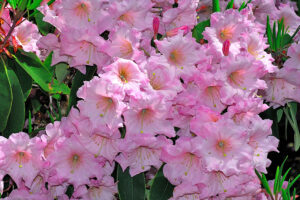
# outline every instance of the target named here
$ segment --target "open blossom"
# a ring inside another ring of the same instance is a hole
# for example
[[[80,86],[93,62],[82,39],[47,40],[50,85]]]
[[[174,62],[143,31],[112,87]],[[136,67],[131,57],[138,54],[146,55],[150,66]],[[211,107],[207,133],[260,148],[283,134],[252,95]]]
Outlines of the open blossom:
[[[116,30],[115,32],[111,33],[110,34],[110,38],[112,42],[108,45],[107,46],[104,50],[108,54],[113,57],[118,57],[126,59],[135,59],[142,53],[138,50],[139,46],[139,41],[141,37],[141,33],[133,29],[130,29],[128,26],[124,25],[120,25]]]
[[[179,74],[182,73],[188,73],[196,62],[198,61],[197,55],[196,44],[195,39],[190,36],[192,35],[189,35],[183,36],[183,33],[179,33],[179,34],[173,37],[169,38],[165,38],[164,40],[160,41],[155,40],[156,46],[157,44],[158,49],[167,60],[167,61],[172,67],[176,68]]]
[[[151,28],[152,26],[152,21],[153,17],[148,11],[152,8],[153,4],[150,0],[134,0],[130,1],[114,1],[112,2],[110,8],[109,6],[109,11],[113,19],[116,20],[127,23],[128,25],[138,29],[139,30],[143,30],[147,28]]]
[[[121,88],[113,86],[109,81],[98,77],[94,77],[90,82],[85,82],[83,86],[78,90],[77,95],[78,97],[83,99],[84,101],[79,102],[78,105],[81,114],[88,117],[92,123],[93,127],[91,127],[93,130],[98,128],[100,126],[104,126],[106,125],[111,128],[116,127],[120,125],[122,121],[121,119],[121,115],[125,107],[125,105],[122,101],[124,97],[124,93]]]
[[[136,137],[124,139],[120,144],[121,154],[117,156],[116,160],[121,166],[124,172],[128,166],[129,168],[129,172],[131,176],[135,176],[135,175],[145,171],[148,171],[152,165],[158,169],[162,165],[162,161],[160,160],[161,152],[162,148],[166,145],[170,144],[171,142],[163,136],[154,137],[152,134],[144,134]]]
[[[242,33],[247,31],[248,26],[244,19],[244,18],[237,10],[229,9],[222,13],[218,12],[212,14],[210,22],[211,26],[206,28],[204,32],[203,33],[204,37],[208,42],[212,44],[215,49],[221,54],[222,52],[223,43],[227,40],[230,42],[230,52],[234,54],[235,56],[240,50],[240,43],[239,41]]]
[[[86,30],[68,29],[68,32],[62,32],[60,37],[62,42],[61,45],[61,49],[60,54],[66,55],[70,56],[70,61],[69,63],[71,67],[81,66],[86,65],[96,65],[99,67],[101,67],[109,61],[108,57],[103,51],[99,51],[105,44],[105,40],[91,30]]]
[[[41,37],[41,36],[36,25],[26,20],[18,26],[16,28],[13,33],[13,35],[15,38],[18,44],[19,45],[27,52],[35,52],[38,56],[40,53],[40,52],[37,46],[37,42]]]
[[[264,80],[265,80],[268,86],[268,88],[263,91],[260,91],[260,93],[267,101],[271,102],[271,106],[277,107],[281,105],[285,105],[286,103],[291,101],[293,100],[299,102],[300,102],[300,88],[297,86],[290,83],[289,84],[289,80],[279,77],[278,78],[276,74],[271,74],[267,76],[265,76]]]
[[[56,151],[49,155],[48,160],[50,163],[50,168],[49,170],[53,171],[53,175],[52,179],[57,178],[68,182],[69,183],[73,184],[76,189],[80,185],[89,183],[89,178],[95,177],[101,179],[103,173],[101,169],[102,164],[94,157],[94,155],[87,151],[84,146],[80,143],[75,135],[73,135],[63,143],[60,146]]]
[[[141,72],[137,64],[130,60],[119,58],[119,59],[110,65],[105,67],[104,69],[105,73],[101,76],[113,84],[122,88],[125,93],[129,95],[137,95],[140,91],[140,86],[146,83],[148,80],[145,74]]]
[[[184,182],[188,182],[192,184],[204,183],[203,180],[203,176],[204,164],[200,147],[201,147],[201,138],[197,138],[180,137],[176,142],[175,146],[170,144],[164,147],[161,156],[161,158],[166,164],[163,169],[164,175],[173,185],[178,185]]]
[[[252,159],[253,149],[247,144],[248,140],[248,134],[245,128],[241,126],[236,125],[232,120],[224,119],[217,122],[208,124],[205,125],[206,136],[205,135],[202,147],[205,155],[202,157],[205,161],[208,171],[219,171],[223,172],[227,176],[240,173],[242,172],[250,166]]]
[[[42,169],[43,165],[42,153],[44,148],[46,144],[39,138],[37,137],[30,139],[28,134],[23,132],[19,132],[11,135],[5,143],[1,138],[1,144],[5,157],[0,159],[4,162],[1,168],[3,170],[11,176],[19,187],[22,181],[24,180],[26,186],[30,186],[34,179]]]
[[[158,134],[162,134],[170,137],[174,137],[175,133],[173,128],[169,120],[167,119],[171,105],[163,100],[161,96],[153,95],[148,95],[141,99],[137,99],[131,98],[130,101],[130,109],[129,109],[123,113],[126,127],[126,137],[131,137],[131,136],[135,137],[135,135],[140,135],[144,133],[148,133],[154,135]]]

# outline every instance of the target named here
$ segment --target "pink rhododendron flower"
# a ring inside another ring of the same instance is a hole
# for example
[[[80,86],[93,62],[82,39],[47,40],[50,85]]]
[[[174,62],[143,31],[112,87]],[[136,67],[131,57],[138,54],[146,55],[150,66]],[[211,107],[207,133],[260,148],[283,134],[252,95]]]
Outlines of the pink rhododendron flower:
[[[164,175],[173,185],[178,185],[184,182],[188,182],[192,184],[203,183],[203,179],[204,173],[203,175],[204,166],[201,149],[202,143],[200,138],[194,138],[180,137],[176,142],[175,146],[170,144],[165,146],[162,151],[161,158],[166,164],[163,169]]]
[[[72,67],[87,65],[96,65],[100,67],[107,63],[109,58],[103,52],[98,50],[102,48],[105,44],[105,40],[90,30],[86,30],[68,29],[71,31],[66,32],[62,32],[61,36],[61,49],[60,54],[71,56],[70,65]]]
[[[190,35],[185,36],[184,37],[182,33],[171,38],[167,38],[161,41],[157,41],[157,39],[155,42],[159,50],[162,54],[167,60],[168,63],[172,66],[176,68],[179,73],[186,73],[190,71],[189,67],[190,68],[193,68],[193,65],[196,64],[197,60],[198,60],[197,56],[196,45],[195,39],[190,36]]]
[[[34,179],[42,169],[43,162],[42,155],[43,150],[46,144],[41,139],[37,137],[30,139],[28,134],[23,132],[19,132],[11,135],[6,142],[1,141],[2,149],[5,149],[4,154],[6,156],[0,159],[4,162],[1,168],[3,170],[11,176],[18,186],[22,185],[21,184],[22,180],[24,180],[26,186],[30,186]]]
[[[141,85],[146,83],[148,80],[145,74],[141,72],[137,64],[130,60],[126,60],[120,58],[112,64],[103,68],[106,73],[101,76],[108,80],[113,84],[120,87],[121,88],[129,95],[133,95],[140,92],[140,87]]]
[[[113,36],[110,36],[112,43],[108,45],[107,46],[105,50],[110,56],[114,57],[118,57],[126,59],[133,59],[133,60],[138,57],[141,52],[138,50],[139,46],[139,39],[141,38],[141,34],[137,31],[133,29],[131,29],[127,26],[125,25],[121,25],[116,31],[116,32],[109,34]]]
[[[60,146],[56,151],[49,155],[48,160],[51,164],[50,166],[50,170],[55,171],[55,176],[68,182],[69,183],[73,184],[76,189],[80,185],[89,183],[89,178],[97,177],[101,179],[103,173],[101,169],[102,164],[95,158],[93,154],[89,153],[85,148],[78,140],[74,134],[62,144]]]
[[[36,25],[28,21],[25,21],[18,26],[16,28],[14,31],[13,35],[16,39],[19,45],[21,45],[25,52],[35,52],[38,56],[40,53],[36,43],[41,37],[41,36]]]
[[[239,41],[242,33],[247,31],[248,26],[244,18],[238,11],[231,9],[229,9],[222,13],[218,12],[212,14],[211,17],[210,24],[211,26],[206,28],[204,32],[203,33],[204,37],[207,41],[213,45],[213,49],[214,47],[218,52],[222,53],[222,48],[223,44],[226,40],[230,41],[231,46],[230,47],[230,52],[234,54],[235,56],[240,50],[240,43]]]
[[[154,135],[158,134],[162,134],[170,137],[174,137],[175,133],[173,128],[170,122],[167,118],[168,118],[168,114],[171,105],[163,100],[161,96],[149,95],[141,99],[137,99],[131,98],[130,101],[130,109],[129,109],[123,113],[126,127],[126,133],[127,131],[126,137],[131,137],[131,136],[135,137],[136,134],[140,135],[144,133],[148,133]]]
[[[241,126],[236,125],[233,121],[224,119],[225,120],[220,120],[214,123],[205,124],[206,137],[204,139],[202,147],[204,152],[203,159],[205,160],[207,171],[219,171],[223,172],[227,176],[240,173],[250,166],[252,158],[253,152],[252,148],[247,144],[248,140],[248,135],[245,128]]]
[[[115,160],[119,163],[124,171],[129,167],[129,172],[132,177],[142,172],[148,171],[152,165],[158,169],[162,165],[162,161],[160,160],[161,152],[162,147],[166,145],[170,144],[170,141],[163,136],[154,137],[152,134],[146,134],[135,137],[124,140],[120,144],[120,148],[122,152],[121,154],[117,156]]]

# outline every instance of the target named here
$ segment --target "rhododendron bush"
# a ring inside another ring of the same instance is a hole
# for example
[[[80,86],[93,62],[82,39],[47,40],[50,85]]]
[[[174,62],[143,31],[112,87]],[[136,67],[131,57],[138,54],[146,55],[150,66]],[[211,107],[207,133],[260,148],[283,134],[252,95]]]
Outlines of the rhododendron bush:
[[[279,123],[283,117],[292,135],[294,151],[298,151],[300,144],[300,135],[297,123],[297,104],[300,100],[300,75],[299,10],[300,4],[292,1],[256,0],[243,1],[189,0],[2,0],[0,14],[0,133],[0,192],[5,199],[47,199],[158,200],[210,199],[223,200],[263,200],[296,199],[296,190],[291,190],[298,177],[286,182],[289,170],[285,173],[282,166],[277,170],[275,180],[267,182],[265,174],[272,161],[268,157],[269,152],[278,152],[278,146],[284,135],[279,127]]]

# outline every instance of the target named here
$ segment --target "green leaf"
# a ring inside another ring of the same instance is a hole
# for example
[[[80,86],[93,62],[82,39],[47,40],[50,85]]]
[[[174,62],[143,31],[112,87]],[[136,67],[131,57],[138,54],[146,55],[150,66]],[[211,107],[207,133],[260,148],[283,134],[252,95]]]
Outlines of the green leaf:
[[[78,99],[77,97],[77,93],[78,89],[82,86],[84,81],[86,81],[91,80],[95,73],[97,69],[95,66],[90,66],[86,67],[86,74],[83,74],[79,71],[77,71],[75,76],[72,82],[72,84],[69,101],[68,108],[68,112],[70,111],[71,107],[76,105]]]
[[[44,91],[48,92],[50,91],[48,83],[50,83],[52,79],[52,75],[44,65],[38,60],[23,54],[19,53],[15,54],[17,55],[13,55],[16,61],[27,73]]]
[[[282,109],[278,109],[277,112],[277,122],[278,124],[281,120],[283,115],[283,110]]]
[[[233,8],[234,2],[234,0],[229,0],[231,1],[227,4],[226,9],[226,10],[229,9]]]
[[[266,178],[264,174],[262,174],[262,184],[263,186],[266,190],[268,194],[272,195],[272,193],[270,187]]]
[[[220,12],[221,11],[220,6],[220,4],[219,0],[213,0],[213,12]]]
[[[174,187],[164,176],[163,171],[163,166],[162,166],[157,173],[154,178],[154,180],[150,189],[150,196],[149,200],[167,200],[171,197],[173,193]]]
[[[43,0],[33,0],[33,4],[32,2],[27,8],[28,10],[32,10],[40,6],[40,5]]]
[[[19,0],[18,3],[17,8],[19,9],[17,10],[23,11],[27,8],[28,0]]]
[[[24,98],[21,86],[18,78],[14,71],[10,68],[8,66],[8,75],[12,90],[13,98],[12,105],[10,113],[5,130],[3,132],[3,136],[8,138],[12,133],[16,133],[22,131],[24,126],[25,118],[25,105]]]
[[[50,72],[52,68],[51,67],[52,60],[53,54],[53,50],[47,57],[44,61],[44,64],[48,69]]]
[[[31,104],[33,111],[33,113],[38,113],[36,112],[40,111],[40,109],[42,106],[42,105],[39,100],[38,100],[34,98],[33,99],[29,99],[31,100]]]
[[[273,193],[276,195],[277,194],[279,182],[280,182],[281,174],[279,174],[280,172],[279,166],[277,166],[276,174],[275,177],[274,184]]]
[[[271,49],[273,49],[272,37],[272,33],[270,23],[269,16],[267,16],[267,31],[266,29],[267,34],[268,42],[270,46]]]
[[[59,81],[55,79],[54,79],[50,85],[49,86],[50,92],[49,90],[50,94],[64,94],[69,95],[71,90],[70,89],[67,85],[63,83],[59,83]]]
[[[8,65],[13,69],[19,80],[21,88],[22,88],[23,98],[24,96],[24,101],[26,101],[32,89],[32,85],[33,81],[31,77],[14,61],[16,60],[10,59],[8,61]]]
[[[200,42],[201,39],[203,39],[203,35],[202,34],[205,29],[205,28],[210,26],[210,21],[209,19],[204,21],[203,21],[197,24],[192,31],[192,36],[197,40],[195,41]]]
[[[276,43],[277,48],[281,48],[281,42],[282,38],[281,40],[281,35],[283,27],[283,19],[279,21],[277,21],[278,30],[277,28],[277,32]]]
[[[133,177],[130,176],[129,172],[129,168],[128,168],[123,172],[120,166],[121,165],[118,165],[117,174],[118,185],[118,189],[120,200],[144,200],[145,198],[145,180],[144,173],[141,173]]]
[[[69,67],[67,63],[57,63],[59,64],[55,65],[55,71],[56,77],[59,83],[62,83],[66,77],[69,73],[68,69]]]
[[[7,69],[3,60],[1,61],[0,62],[0,132],[2,132],[5,128],[7,124],[8,119],[11,109],[13,99],[12,92],[11,83],[10,85]]]

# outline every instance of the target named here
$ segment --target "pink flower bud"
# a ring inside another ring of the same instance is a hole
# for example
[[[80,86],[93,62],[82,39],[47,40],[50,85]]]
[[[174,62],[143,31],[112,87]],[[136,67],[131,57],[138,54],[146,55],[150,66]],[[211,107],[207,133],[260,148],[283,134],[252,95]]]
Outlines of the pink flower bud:
[[[171,30],[166,33],[167,37],[172,37],[176,35],[177,35],[179,30],[182,30],[184,35],[188,33],[189,31],[189,27],[187,26],[180,26],[182,27],[175,28]]]
[[[157,32],[158,34],[160,20],[159,19],[158,17],[154,17],[153,20],[153,26],[154,36],[156,39]]]
[[[227,40],[223,43],[223,45],[222,49],[224,56],[228,56],[229,54],[230,42],[231,41]]]

